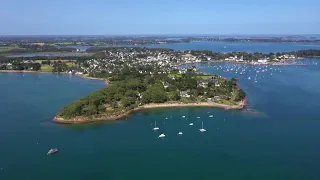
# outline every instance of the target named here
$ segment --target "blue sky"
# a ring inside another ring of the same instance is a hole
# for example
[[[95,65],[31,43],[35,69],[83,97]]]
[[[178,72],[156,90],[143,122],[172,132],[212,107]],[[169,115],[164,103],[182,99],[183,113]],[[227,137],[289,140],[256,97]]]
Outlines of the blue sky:
[[[130,35],[137,34],[142,35],[165,34],[320,34],[320,0],[210,0],[97,0],[2,0],[0,8],[0,35]]]

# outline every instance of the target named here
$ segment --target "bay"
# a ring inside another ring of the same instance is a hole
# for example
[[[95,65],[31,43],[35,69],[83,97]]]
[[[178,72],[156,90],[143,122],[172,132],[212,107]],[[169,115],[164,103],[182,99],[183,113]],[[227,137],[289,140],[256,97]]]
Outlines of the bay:
[[[192,42],[192,43],[170,44],[157,44],[147,45],[144,47],[153,48],[169,48],[177,50],[209,50],[215,52],[247,52],[251,53],[258,52],[266,53],[275,52],[287,52],[300,50],[311,49],[320,49],[320,44],[316,43],[285,43],[287,42],[279,43],[271,43],[263,42],[259,43],[253,42],[255,43],[249,42]]]
[[[285,42],[281,43],[273,43],[263,42],[259,43],[255,42],[193,42],[189,43],[166,44],[153,44],[134,46],[130,47],[136,47],[159,48],[168,48],[176,50],[210,50],[216,52],[251,52],[249,53],[258,52],[266,53],[275,52],[287,52],[300,50],[313,49],[320,49],[320,43],[289,43]],[[83,52],[92,46],[69,46],[71,47],[79,49]],[[131,46],[126,46],[129,47]]]
[[[78,125],[66,125],[56,124],[50,121],[59,109],[71,102],[94,91],[105,87],[104,82],[86,79],[75,76],[40,73],[0,73],[0,179],[8,180],[29,179],[37,180],[48,179],[88,180],[105,179],[189,179],[279,179],[283,180],[320,179],[318,168],[320,164],[320,143],[317,139],[320,135],[320,82],[320,58],[310,58],[299,62],[306,66],[258,66],[224,63],[212,63],[194,64],[201,71],[212,74],[217,74],[228,78],[237,77],[241,87],[247,92],[248,107],[255,112],[241,111],[229,111],[213,108],[177,108],[146,110],[134,114],[126,120]],[[56,155],[46,156],[47,150],[55,147],[61,149]],[[202,121],[207,132],[203,133],[198,132]],[[154,121],[156,121],[160,131],[153,131]],[[157,139],[160,133],[166,133],[165,139]],[[182,136],[176,135],[180,131],[184,132]],[[241,70],[245,70],[244,74],[240,75]],[[192,122],[195,126],[188,126]]]

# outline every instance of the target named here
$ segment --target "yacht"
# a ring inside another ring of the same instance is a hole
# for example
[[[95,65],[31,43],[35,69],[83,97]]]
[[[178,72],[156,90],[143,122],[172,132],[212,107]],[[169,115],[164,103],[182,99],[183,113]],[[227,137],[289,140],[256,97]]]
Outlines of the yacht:
[[[157,128],[156,125],[156,120],[155,123],[155,127],[152,129],[156,131],[157,130],[159,130],[158,126]]]
[[[207,130],[203,128],[203,120],[202,122],[202,128],[198,130],[200,130],[200,132],[205,132]]]

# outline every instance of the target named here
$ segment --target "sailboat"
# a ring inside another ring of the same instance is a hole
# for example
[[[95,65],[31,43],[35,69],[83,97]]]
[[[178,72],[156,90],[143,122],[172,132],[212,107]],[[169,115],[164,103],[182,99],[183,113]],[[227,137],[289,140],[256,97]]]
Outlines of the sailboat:
[[[202,122],[202,128],[198,130],[200,130],[200,132],[205,132],[207,130],[203,128],[203,120]]]
[[[156,125],[156,120],[155,123],[155,127],[152,129],[156,131],[157,130],[159,130],[158,126],[157,128]]]

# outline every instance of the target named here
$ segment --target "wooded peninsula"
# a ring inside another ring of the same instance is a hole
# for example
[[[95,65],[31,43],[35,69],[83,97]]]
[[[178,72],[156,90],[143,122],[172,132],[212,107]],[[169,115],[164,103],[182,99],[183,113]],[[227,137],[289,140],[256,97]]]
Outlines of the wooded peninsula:
[[[134,111],[147,108],[196,106],[219,107],[229,109],[242,109],[245,105],[244,100],[246,95],[244,91],[238,87],[236,79],[227,80],[219,76],[206,75],[201,73],[194,72],[192,68],[187,70],[184,74],[180,75],[175,73],[169,74],[166,73],[160,74],[140,73],[141,69],[140,70],[133,68],[125,67],[120,73],[107,78],[110,83],[108,87],[95,92],[86,97],[80,99],[61,109],[55,119],[59,123],[79,123],[103,120],[114,120],[124,118]]]

